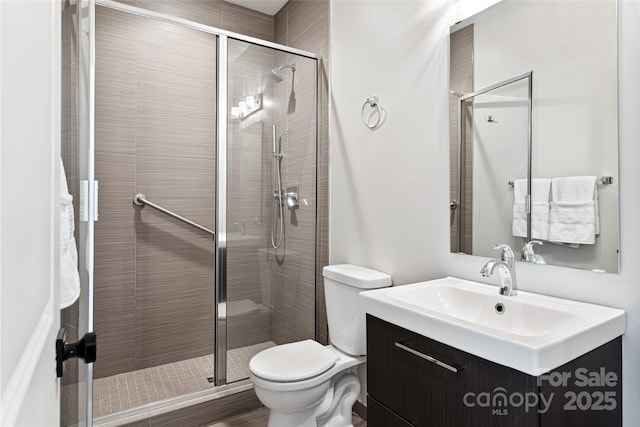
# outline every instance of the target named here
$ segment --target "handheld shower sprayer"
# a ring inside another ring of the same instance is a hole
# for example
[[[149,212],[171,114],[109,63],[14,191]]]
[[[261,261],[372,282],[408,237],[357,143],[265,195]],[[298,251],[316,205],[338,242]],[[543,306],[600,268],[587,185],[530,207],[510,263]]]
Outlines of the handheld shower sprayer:
[[[271,234],[271,247],[278,250],[284,237],[283,192],[281,180],[281,161],[283,156],[281,152],[279,152],[277,144],[276,125],[273,125],[272,130],[273,149],[272,153],[274,160],[274,186],[272,206],[273,207],[272,212],[273,216]],[[276,237],[278,226],[279,224],[279,232]]]

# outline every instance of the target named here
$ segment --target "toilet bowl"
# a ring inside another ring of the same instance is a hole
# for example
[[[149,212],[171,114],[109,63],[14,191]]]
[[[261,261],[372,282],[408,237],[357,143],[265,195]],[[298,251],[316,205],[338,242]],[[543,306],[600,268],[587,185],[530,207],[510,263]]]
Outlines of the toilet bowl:
[[[350,422],[351,408],[359,393],[360,387],[354,368],[365,361],[365,357],[357,357],[346,355],[330,345],[325,347],[311,339],[270,348],[255,356],[250,363],[250,378],[253,383],[256,394],[262,403],[270,409],[269,426],[335,426],[348,424],[329,424],[331,418],[339,418],[343,412],[347,412]],[[346,409],[337,408],[336,403],[341,403]],[[338,393],[341,397],[340,402],[334,398]],[[336,387],[337,380],[341,380],[340,384]]]
[[[366,361],[366,343],[365,314],[359,309],[358,294],[364,290],[390,286],[392,281],[389,275],[362,267],[344,264],[323,268],[330,341],[332,345],[324,346],[312,340],[307,340],[275,346],[259,353],[252,358],[249,365],[250,375],[257,396],[269,410],[269,427],[345,427],[352,426],[352,407],[360,393],[360,384],[356,372],[357,366]]]

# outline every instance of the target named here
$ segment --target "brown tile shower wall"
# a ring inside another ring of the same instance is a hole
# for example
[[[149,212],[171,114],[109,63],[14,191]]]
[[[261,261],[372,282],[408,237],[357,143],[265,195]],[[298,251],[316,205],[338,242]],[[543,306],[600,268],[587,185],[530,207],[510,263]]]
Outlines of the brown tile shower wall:
[[[320,77],[321,87],[319,95],[321,99],[319,146],[317,153],[310,142],[315,131],[315,106],[297,104],[294,112],[276,114],[275,121],[280,129],[288,129],[288,138],[284,138],[282,149],[286,155],[282,169],[283,186],[300,185],[300,198],[305,198],[310,204],[295,211],[285,209],[286,229],[286,255],[291,260],[280,265],[274,261],[272,286],[273,300],[272,337],[275,342],[280,343],[315,337],[321,342],[327,343],[326,313],[321,268],[328,263],[328,100],[328,33],[329,1],[290,0],[275,16],[275,42],[315,53],[323,58]],[[296,92],[298,100],[312,100],[311,94],[316,91],[313,66],[305,61],[299,61],[296,73]],[[276,64],[290,63],[295,60],[289,55],[277,54]],[[280,85],[273,90],[288,92],[273,95],[277,99],[282,96],[287,100],[289,88]],[[317,154],[317,181],[314,172]],[[314,220],[317,205],[317,225]],[[317,242],[313,239],[317,227]],[[304,140],[307,144],[296,144]],[[317,249],[317,258],[313,255]]]
[[[274,28],[273,17],[233,4],[218,0],[130,0],[126,1],[120,0],[119,1],[157,12],[189,20],[195,22],[269,41],[273,41]]]
[[[212,238],[150,209],[134,209],[131,202],[134,194],[143,192],[147,198],[213,229],[215,218],[216,41],[215,36],[99,7],[96,14],[96,176],[100,183],[100,217],[96,225],[95,268],[95,330],[100,333],[101,351],[94,370],[96,378],[212,353],[213,349],[213,290],[214,246]],[[273,39],[273,18],[219,1],[153,1],[126,2],[142,7],[269,40]]]
[[[465,182],[465,193],[461,196],[458,186],[459,181],[458,130],[458,99],[456,95],[450,94],[450,189],[451,199],[458,202],[456,209],[451,211],[451,252],[461,251],[470,254],[472,241],[471,228],[472,214],[471,210],[472,188],[471,182],[473,159],[473,149],[472,144],[464,144],[466,161],[464,170]],[[473,50],[474,26],[470,25],[451,34],[450,45],[451,56],[450,61],[450,89],[460,93],[468,93],[473,91]],[[467,122],[465,128],[466,132],[463,141],[472,141],[472,128],[469,114],[463,114]],[[458,229],[459,215],[463,215],[462,230]],[[459,231],[463,233],[463,248],[459,244]]]

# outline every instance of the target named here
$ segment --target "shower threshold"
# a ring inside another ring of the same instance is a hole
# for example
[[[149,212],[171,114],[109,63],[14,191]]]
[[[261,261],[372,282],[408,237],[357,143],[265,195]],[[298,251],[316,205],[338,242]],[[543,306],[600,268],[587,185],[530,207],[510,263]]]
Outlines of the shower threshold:
[[[227,363],[228,369],[227,381],[231,383],[217,388],[208,381],[214,369],[214,355],[212,354],[158,366],[96,379],[93,383],[93,398],[94,426],[120,425],[125,418],[129,422],[168,412],[197,403],[226,396],[230,394],[251,389],[252,385],[247,379],[249,375],[248,365],[251,357],[261,351],[276,344],[271,341],[265,342],[228,351]]]

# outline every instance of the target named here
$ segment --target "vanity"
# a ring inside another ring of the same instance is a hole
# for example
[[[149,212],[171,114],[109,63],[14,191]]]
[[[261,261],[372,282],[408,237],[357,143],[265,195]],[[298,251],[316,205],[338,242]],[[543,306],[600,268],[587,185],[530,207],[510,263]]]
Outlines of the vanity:
[[[368,426],[396,426],[622,426],[622,336],[625,328],[625,314],[623,310],[561,299],[520,291],[517,297],[500,296],[494,286],[449,277],[432,281],[361,293],[361,303],[367,314]]]
[[[488,261],[480,271],[485,278],[498,271],[500,288],[452,277],[360,293],[362,309],[367,313],[367,383],[368,426],[418,426],[453,427],[504,426],[622,426],[622,337],[627,316],[623,310],[516,290],[515,261],[564,267],[611,273],[619,273],[618,124],[618,29],[617,2],[499,2],[452,25],[449,40],[450,251],[458,256],[494,257],[491,248],[503,250],[499,260]]]

